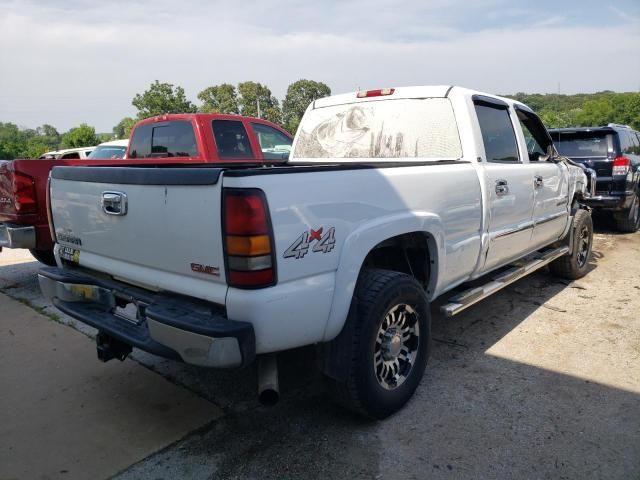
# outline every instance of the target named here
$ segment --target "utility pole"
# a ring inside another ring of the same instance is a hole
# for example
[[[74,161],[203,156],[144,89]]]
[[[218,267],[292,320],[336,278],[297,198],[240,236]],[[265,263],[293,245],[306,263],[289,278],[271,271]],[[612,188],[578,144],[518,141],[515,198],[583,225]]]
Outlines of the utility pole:
[[[260,118],[261,118],[261,114],[259,98],[256,99],[257,103],[257,117]]]

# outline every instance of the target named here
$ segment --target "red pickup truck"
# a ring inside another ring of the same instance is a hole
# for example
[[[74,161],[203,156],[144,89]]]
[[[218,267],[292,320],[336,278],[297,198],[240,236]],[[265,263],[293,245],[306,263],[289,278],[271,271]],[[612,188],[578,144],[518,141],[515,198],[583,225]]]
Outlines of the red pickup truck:
[[[133,129],[125,158],[120,160],[93,159],[69,160],[22,160],[0,161],[0,248],[28,248],[37,260],[49,265],[56,265],[52,250],[53,244],[49,230],[46,203],[47,182],[50,170],[57,165],[96,165],[153,163],[185,163],[287,161],[292,141],[291,135],[273,123],[257,118],[217,114],[167,114],[142,120]]]

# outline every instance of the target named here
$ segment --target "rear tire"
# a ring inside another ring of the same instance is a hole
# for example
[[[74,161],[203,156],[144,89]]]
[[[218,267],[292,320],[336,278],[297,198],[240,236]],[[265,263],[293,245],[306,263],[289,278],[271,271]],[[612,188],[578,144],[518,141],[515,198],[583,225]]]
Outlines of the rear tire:
[[[591,215],[587,210],[579,209],[574,217],[572,227],[574,230],[572,253],[565,255],[550,263],[549,267],[552,273],[563,278],[573,280],[581,278],[589,271],[589,260],[591,256],[593,239],[593,225]]]
[[[30,253],[40,262],[46,265],[55,267],[57,266],[53,250],[42,250],[30,249]]]
[[[640,192],[635,194],[630,208],[618,214],[614,215],[614,219],[617,230],[624,233],[634,233],[640,229]]]
[[[349,351],[340,357],[347,359],[345,379],[341,380],[329,378],[329,392],[334,400],[355,412],[370,418],[383,419],[401,409],[414,393],[424,373],[430,350],[430,314],[424,290],[416,279],[403,273],[378,269],[367,269],[362,272],[358,281],[344,330],[340,335],[347,334],[351,336],[344,344]]]

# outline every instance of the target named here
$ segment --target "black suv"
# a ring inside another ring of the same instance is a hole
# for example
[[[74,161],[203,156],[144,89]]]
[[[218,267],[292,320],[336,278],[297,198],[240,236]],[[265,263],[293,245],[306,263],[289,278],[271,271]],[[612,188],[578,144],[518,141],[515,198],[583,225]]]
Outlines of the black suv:
[[[611,124],[601,127],[553,129],[549,131],[556,147],[560,154],[582,164],[586,167],[595,170],[597,177],[595,197],[584,202],[593,207],[612,212],[617,229],[623,232],[636,232],[640,227],[640,133],[624,125]]]

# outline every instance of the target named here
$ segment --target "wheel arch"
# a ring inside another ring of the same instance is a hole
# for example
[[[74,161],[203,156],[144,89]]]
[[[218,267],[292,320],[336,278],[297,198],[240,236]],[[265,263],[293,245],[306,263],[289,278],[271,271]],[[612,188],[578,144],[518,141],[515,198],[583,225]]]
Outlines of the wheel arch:
[[[332,304],[323,339],[327,343],[339,334],[345,323],[358,278],[362,269],[368,266],[400,271],[414,275],[425,287],[428,297],[431,298],[437,287],[438,272],[444,268],[444,233],[441,219],[435,214],[413,212],[411,215],[405,215],[391,219],[383,218],[362,227],[351,233],[345,240],[336,274]],[[406,259],[402,250],[408,248],[416,250],[424,248],[427,265],[423,271],[416,267],[420,259],[420,255],[413,255],[413,264],[409,253],[410,267],[407,266]],[[383,248],[390,249],[395,257],[391,263],[385,266],[381,264],[378,252]],[[399,268],[403,259],[405,260],[403,268]],[[424,270],[428,271],[428,276],[424,276]],[[416,270],[421,273],[416,276]]]

